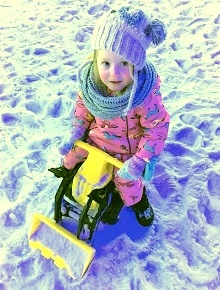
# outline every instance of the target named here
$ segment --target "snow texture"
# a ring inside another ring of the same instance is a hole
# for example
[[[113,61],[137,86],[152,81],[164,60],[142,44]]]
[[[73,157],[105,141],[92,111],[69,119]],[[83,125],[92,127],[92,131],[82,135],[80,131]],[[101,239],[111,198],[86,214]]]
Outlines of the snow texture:
[[[53,262],[42,257],[39,252],[31,249],[28,244],[28,235],[32,222],[32,215],[36,212],[53,218],[54,195],[60,182],[48,172],[47,168],[60,166],[62,160],[58,150],[59,145],[69,130],[76,93],[78,89],[77,72],[80,64],[90,52],[89,40],[95,22],[105,11],[125,4],[122,0],[111,0],[99,1],[93,0],[79,1],[57,0],[0,0],[0,33],[1,37],[0,58],[0,124],[1,140],[0,144],[1,170],[0,195],[0,290],[36,290],[40,289],[73,290],[143,290],[147,289],[166,290],[215,290],[220,289],[220,128],[219,74],[220,54],[219,39],[220,9],[218,0],[193,1],[165,0],[140,0],[126,1],[126,6],[132,4],[145,10],[148,14],[165,22],[168,32],[167,40],[161,46],[149,48],[147,57],[155,66],[162,78],[162,92],[164,103],[171,115],[171,120],[169,137],[154,176],[147,189],[148,195],[155,212],[155,221],[151,227],[145,228],[139,226],[131,209],[127,208],[123,209],[118,223],[114,226],[100,225],[95,238],[96,255],[86,274],[81,281],[74,281],[63,271],[54,266]],[[75,257],[70,249],[69,255]]]

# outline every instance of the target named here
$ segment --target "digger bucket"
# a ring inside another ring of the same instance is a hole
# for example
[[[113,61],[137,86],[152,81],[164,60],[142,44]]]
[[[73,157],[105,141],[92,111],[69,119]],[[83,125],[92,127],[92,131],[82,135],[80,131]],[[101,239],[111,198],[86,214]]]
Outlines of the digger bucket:
[[[69,276],[71,276],[74,280],[78,280],[82,278],[93,258],[95,254],[95,249],[89,245],[82,241],[76,238],[76,236],[71,233],[58,224],[54,221],[44,216],[36,213],[33,217],[34,219],[31,230],[29,238],[29,245],[34,249],[39,249],[44,257],[48,259],[50,258],[54,260],[54,263],[58,268],[66,270]]]

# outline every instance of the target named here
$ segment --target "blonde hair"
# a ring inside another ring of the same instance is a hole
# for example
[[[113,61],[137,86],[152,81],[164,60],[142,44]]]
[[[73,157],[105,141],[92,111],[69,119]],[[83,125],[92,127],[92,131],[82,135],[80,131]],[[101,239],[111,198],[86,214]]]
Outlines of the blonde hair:
[[[98,70],[97,61],[97,52],[99,51],[95,50],[94,51],[93,55],[94,69],[94,75],[95,83],[98,89],[102,91],[100,92],[103,93],[107,94],[108,90],[107,92],[107,87],[105,85],[101,80]]]
[[[93,56],[94,68],[94,77],[95,83],[97,87],[103,95],[104,94],[108,94],[108,90],[107,86],[103,83],[100,77],[97,64],[97,56],[98,50],[94,50]],[[129,85],[121,91],[116,93],[117,96],[119,96],[123,94],[125,92]],[[134,80],[134,69],[133,69],[129,71],[132,79]]]

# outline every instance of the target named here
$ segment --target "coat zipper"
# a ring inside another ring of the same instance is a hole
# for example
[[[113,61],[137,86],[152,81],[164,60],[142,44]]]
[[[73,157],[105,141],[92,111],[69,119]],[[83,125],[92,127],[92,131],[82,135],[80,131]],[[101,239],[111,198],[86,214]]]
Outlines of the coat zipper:
[[[125,119],[126,117],[126,131],[128,146],[128,150],[129,150],[128,154],[131,154],[131,147],[129,139],[128,132],[129,131],[128,128],[128,118],[126,115]]]

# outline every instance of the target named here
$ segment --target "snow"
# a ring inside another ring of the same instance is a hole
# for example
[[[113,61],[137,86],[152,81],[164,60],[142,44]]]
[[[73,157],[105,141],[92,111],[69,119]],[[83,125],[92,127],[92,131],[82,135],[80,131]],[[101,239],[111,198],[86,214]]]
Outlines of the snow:
[[[120,221],[114,226],[100,225],[95,238],[96,255],[87,272],[81,281],[75,281],[68,276],[64,270],[59,270],[51,260],[47,260],[28,246],[28,235],[32,222],[32,216],[35,212],[51,217],[53,216],[54,195],[60,183],[47,169],[61,165],[62,159],[58,151],[59,144],[70,126],[76,93],[78,89],[77,76],[78,66],[89,53],[89,40],[95,20],[105,11],[125,4],[122,0],[108,0],[104,1],[88,0],[84,1],[50,0],[0,0],[0,34],[1,38],[0,57],[0,113],[1,117],[0,130],[1,134],[0,151],[1,162],[0,207],[0,289],[20,290],[31,289],[117,290],[174,289],[220,289],[220,203],[219,199],[220,187],[220,131],[219,72],[220,54],[219,39],[220,7],[217,0],[195,1],[160,0],[148,1],[140,0],[126,1],[126,6],[132,4],[146,9],[149,14],[164,21],[168,29],[168,38],[160,47],[148,49],[148,58],[156,67],[162,79],[162,92],[164,103],[171,115],[171,120],[169,137],[154,176],[148,187],[148,195],[155,212],[155,222],[150,228],[139,227],[132,211],[128,207],[122,210]]]

